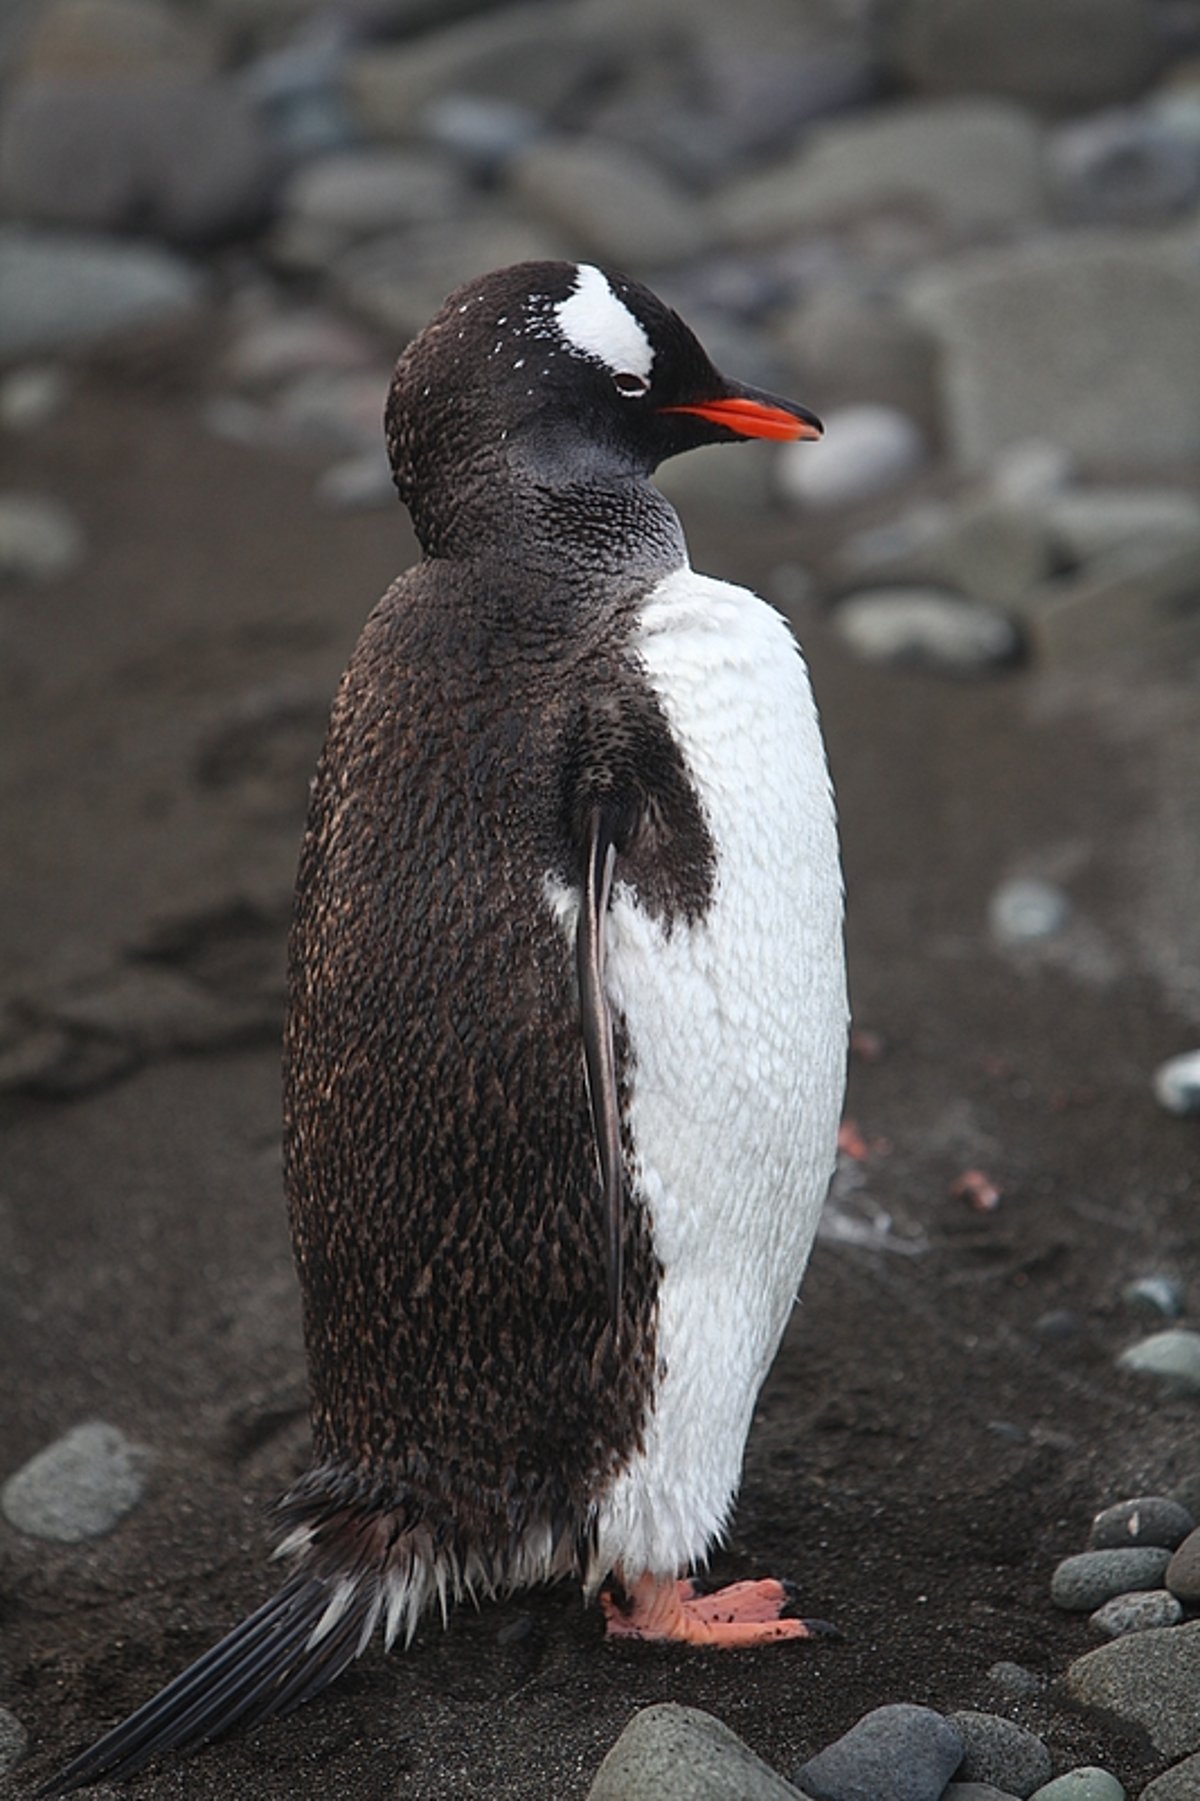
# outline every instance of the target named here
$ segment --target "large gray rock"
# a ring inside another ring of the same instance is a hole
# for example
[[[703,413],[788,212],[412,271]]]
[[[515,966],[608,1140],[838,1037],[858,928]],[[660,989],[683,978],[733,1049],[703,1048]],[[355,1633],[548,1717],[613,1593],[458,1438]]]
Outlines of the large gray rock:
[[[493,210],[485,215],[470,216],[372,239],[350,249],[335,262],[330,273],[335,292],[365,318],[393,334],[399,345],[417,333],[455,287],[485,270],[525,260],[553,259],[570,253],[561,240],[546,229]]]
[[[1143,224],[1170,217],[1192,203],[1200,190],[1200,144],[1173,130],[1145,109],[1121,109],[1074,121],[1052,135],[1047,146],[1047,159],[1056,210],[1068,221],[1084,223]]]
[[[1188,1758],[1166,1771],[1141,1790],[1139,1801],[1196,1801],[1200,1794],[1200,1754]]]
[[[454,216],[463,203],[463,182],[451,160],[430,150],[370,148],[343,152],[309,162],[296,171],[281,197],[279,222],[270,247],[276,260],[296,268],[320,268],[360,239]]]
[[[1065,1680],[1075,1700],[1118,1717],[1122,1722],[1145,1729],[1157,1750],[1167,1757],[1180,1758],[1200,1748],[1200,1714],[1194,1700],[1200,1689],[1200,1620],[1187,1624],[1121,1637],[1086,1654],[1070,1665]]]
[[[947,433],[959,458],[969,468],[985,467],[1002,447],[1026,439],[1051,437],[1087,461],[1148,465],[1200,455],[1200,266],[1174,247],[1105,232],[1058,237],[1018,250],[979,252],[933,266],[910,282],[908,295],[917,317],[937,334],[943,347],[942,378]]]
[[[97,341],[117,332],[197,311],[207,292],[203,278],[177,256],[153,246],[115,243],[91,237],[36,232],[18,227],[0,227],[0,360],[12,360]]]
[[[1004,94],[1053,110],[1095,108],[1139,93],[1152,76],[1159,56],[1154,9],[1137,0],[988,0],[900,0],[892,15],[892,52],[899,71],[917,85],[932,91]]]
[[[145,1456],[120,1430],[99,1420],[77,1426],[33,1457],[6,1481],[0,1495],[0,1507],[11,1526],[29,1535],[65,1543],[78,1543],[110,1531],[140,1500],[144,1486],[140,1467]]]
[[[814,295],[776,319],[771,336],[788,369],[789,392],[801,394],[820,391],[824,408],[867,402],[892,407],[911,417],[928,436],[938,420],[935,342],[931,335],[897,305],[874,301],[836,284],[819,288]]]
[[[718,1719],[698,1710],[669,1703],[648,1707],[635,1715],[605,1758],[588,1793],[588,1801],[797,1801],[802,1793],[779,1776]]]
[[[266,142],[252,107],[232,83],[219,80],[156,80],[134,84],[43,81],[21,85],[9,96],[0,115],[0,196],[11,211],[28,219],[106,230],[137,228],[179,241],[215,240],[258,220],[264,212],[270,188],[270,162]]]
[[[9,580],[43,582],[50,581],[68,572],[82,557],[84,546],[83,535],[72,513],[60,502],[51,497],[4,491],[0,495],[0,585]]]
[[[930,1708],[909,1704],[880,1706],[861,1718],[848,1732],[795,1771],[796,1782],[817,1801],[939,1801],[948,1781],[963,1760],[964,1741],[953,1723]]]
[[[209,73],[217,66],[219,39],[203,20],[199,9],[159,5],[156,0],[52,0],[38,8],[36,19],[22,38],[14,69],[15,76],[102,82],[110,79],[122,83],[149,77],[183,77]]]
[[[533,214],[562,235],[580,252],[621,269],[634,271],[676,263],[702,253],[711,234],[703,205],[666,174],[621,146],[600,140],[565,138],[542,139],[514,158],[508,169],[514,190]]]
[[[1036,221],[1043,213],[1038,127],[1022,109],[999,101],[937,101],[874,113],[818,127],[806,135],[801,149],[786,161],[725,187],[715,204],[719,226],[729,243],[751,244],[789,238],[828,225],[897,210],[929,221],[936,230],[966,238]]]
[[[616,34],[568,9],[530,3],[498,9],[396,46],[365,48],[350,60],[345,85],[356,120],[367,139],[410,138],[429,108],[445,96],[461,94],[498,99],[525,107],[538,116],[569,121],[576,101],[602,77],[619,66],[620,52]]]

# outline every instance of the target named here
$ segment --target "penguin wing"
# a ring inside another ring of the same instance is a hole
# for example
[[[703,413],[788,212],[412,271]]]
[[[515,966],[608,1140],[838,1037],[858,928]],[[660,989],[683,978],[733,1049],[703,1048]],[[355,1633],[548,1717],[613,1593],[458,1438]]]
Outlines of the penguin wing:
[[[605,928],[616,855],[612,825],[600,807],[593,807],[587,821],[584,883],[577,924],[576,955],[586,1079],[604,1201],[609,1302],[615,1331],[618,1323],[622,1282],[624,1193],[612,1015],[604,985]]]

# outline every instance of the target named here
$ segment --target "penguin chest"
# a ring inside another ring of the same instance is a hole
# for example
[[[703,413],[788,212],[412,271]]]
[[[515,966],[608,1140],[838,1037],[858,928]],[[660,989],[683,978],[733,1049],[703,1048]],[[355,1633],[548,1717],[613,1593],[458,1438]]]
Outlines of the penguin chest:
[[[842,890],[832,798],[819,727],[803,660],[783,620],[754,594],[680,569],[657,585],[642,607],[633,651],[676,739],[715,848],[715,877],[708,907],[693,921],[657,917],[617,875],[607,932],[608,995],[626,1030],[630,1180],[647,1212],[660,1266],[657,1378],[641,1450],[600,1505],[600,1556],[631,1571],[672,1569],[703,1555],[724,1525],[737,1483],[754,1400],[781,1336],[809,1253],[833,1164],[843,1085],[847,1017],[841,932]]]

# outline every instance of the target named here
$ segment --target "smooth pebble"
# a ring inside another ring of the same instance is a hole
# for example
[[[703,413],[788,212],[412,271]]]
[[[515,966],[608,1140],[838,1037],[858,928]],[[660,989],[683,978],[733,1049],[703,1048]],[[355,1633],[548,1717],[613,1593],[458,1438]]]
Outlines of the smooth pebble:
[[[988,1782],[1018,1797],[1026,1797],[1051,1775],[1052,1765],[1049,1751],[1036,1735],[1004,1717],[985,1712],[965,1710],[952,1712],[948,1718],[960,1733],[964,1744],[964,1757],[958,1773],[964,1780]]]
[[[760,1759],[719,1719],[699,1710],[667,1702],[636,1712],[604,1759],[588,1792],[588,1801],[798,1801],[795,1789]]]
[[[1183,1296],[1180,1283],[1171,1277],[1162,1275],[1150,1275],[1134,1279],[1122,1289],[1122,1299],[1127,1306],[1146,1315],[1167,1319],[1176,1319],[1183,1312]]]
[[[97,1420],[76,1426],[34,1456],[5,1482],[0,1498],[0,1507],[11,1526],[34,1537],[72,1544],[100,1536],[113,1528],[140,1500],[145,1484],[139,1467],[144,1455],[118,1428]]]
[[[1062,1560],[1054,1571],[1051,1583],[1051,1597],[1056,1606],[1068,1611],[1090,1612],[1114,1596],[1160,1586],[1171,1555],[1165,1548],[1154,1546],[1132,1546],[1127,1548],[1086,1551]]]
[[[1159,1065],[1154,1074],[1153,1086],[1156,1099],[1165,1110],[1180,1116],[1200,1114],[1200,1048],[1171,1058]]]
[[[847,1733],[792,1773],[795,1784],[815,1801],[939,1801],[945,1787],[961,1762],[964,1748],[961,1733],[945,1717],[931,1709],[911,1704],[895,1704],[877,1708],[860,1719]]]
[[[1159,1380],[1168,1387],[1187,1392],[1200,1393],[1200,1331],[1179,1327],[1157,1333],[1127,1348],[1117,1360],[1120,1367]]]
[[[1118,1595],[1106,1602],[1091,1615],[1090,1623],[1108,1638],[1115,1638],[1130,1633],[1175,1625],[1183,1618],[1183,1608],[1179,1599],[1165,1588]]]
[[[72,514],[63,504],[52,498],[38,495],[8,492],[0,495],[0,580],[48,582],[64,574],[77,564],[83,553],[83,535]]]
[[[850,505],[891,489],[918,471],[926,459],[925,443],[918,425],[898,409],[877,405],[858,405],[830,411],[824,419],[825,435],[819,446],[802,443],[783,446],[776,462],[776,477],[783,500],[805,507],[832,508]]]
[[[997,611],[948,591],[904,586],[860,590],[837,604],[832,616],[833,628],[850,648],[867,661],[931,669],[954,675],[974,675],[1016,661],[1022,642],[1013,622]]]
[[[1035,1671],[1009,1660],[1000,1660],[989,1667],[987,1674],[989,1681],[1003,1692],[1015,1695],[1031,1695],[1039,1692],[1044,1685],[1043,1678]]]
[[[1175,1550],[1195,1527],[1196,1523],[1189,1511],[1177,1501],[1167,1496],[1154,1495],[1135,1497],[1116,1503],[1095,1514],[1087,1543],[1090,1550],[1149,1545]]]
[[[1069,921],[1071,910],[1070,901],[1061,888],[1050,882],[1033,878],[1015,878],[1000,884],[989,900],[988,917],[991,935],[1001,945],[1012,946],[1045,939],[1057,935]]]
[[[1196,1528],[1180,1543],[1167,1567],[1165,1580],[1167,1588],[1182,1601],[1192,1605],[1200,1603],[1200,1528]]]
[[[1028,1801],[1126,1801],[1126,1791],[1120,1782],[1108,1771],[1096,1766],[1080,1766],[1057,1777],[1036,1790]]]

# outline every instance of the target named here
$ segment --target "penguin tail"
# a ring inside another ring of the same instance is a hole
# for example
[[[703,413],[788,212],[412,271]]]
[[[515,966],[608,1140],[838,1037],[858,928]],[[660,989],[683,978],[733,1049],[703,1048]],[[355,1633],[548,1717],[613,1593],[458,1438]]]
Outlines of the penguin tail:
[[[297,1708],[331,1682],[366,1648],[381,1614],[385,1589],[379,1573],[363,1571],[354,1576],[319,1575],[301,1569],[268,1601],[146,1703],[40,1787],[37,1797],[63,1796],[103,1778],[119,1781],[129,1778],[160,1753],[194,1747],[218,1737],[236,1725],[246,1726]]]

